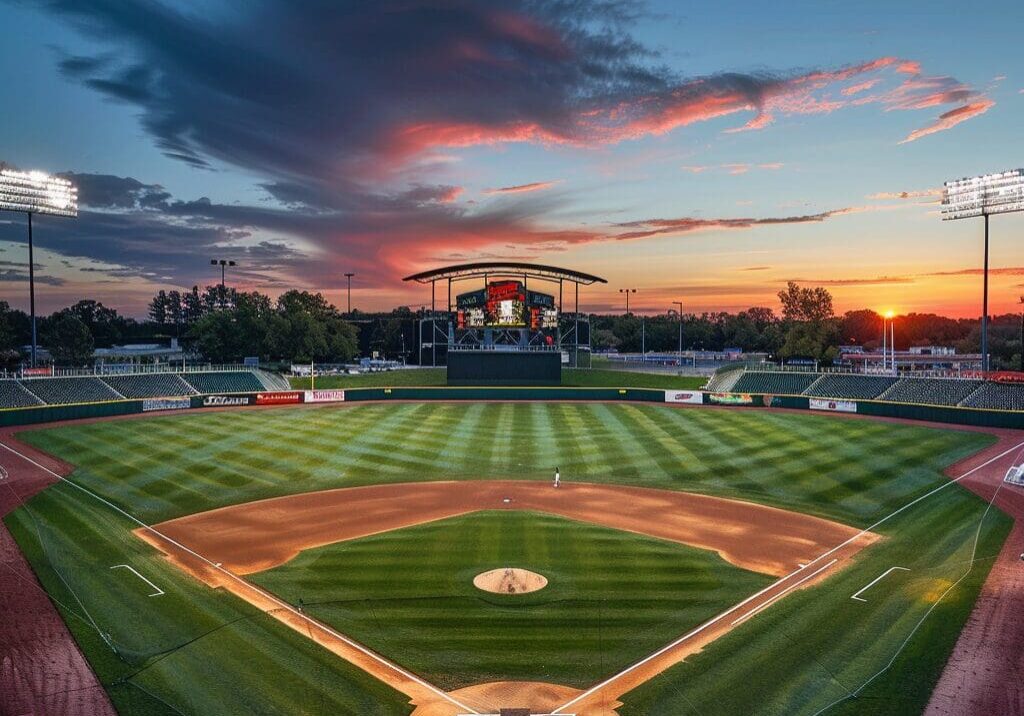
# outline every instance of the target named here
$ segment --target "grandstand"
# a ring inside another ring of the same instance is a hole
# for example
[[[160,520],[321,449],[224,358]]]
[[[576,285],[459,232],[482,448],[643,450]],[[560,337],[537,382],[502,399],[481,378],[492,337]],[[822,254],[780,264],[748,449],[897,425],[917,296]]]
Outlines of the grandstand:
[[[744,372],[732,387],[733,392],[794,395],[801,394],[811,386],[819,378],[819,374],[813,373],[779,372]]]
[[[137,374],[105,376],[101,379],[125,398],[148,398],[189,395],[197,392],[176,373],[157,373],[155,374]]]
[[[18,381],[12,380],[0,380],[0,408],[25,407],[42,404],[42,401],[29,391],[22,386]]]
[[[45,403],[53,405],[109,401],[121,399],[121,395],[97,377],[49,377],[22,380],[20,384]]]
[[[188,373],[182,374],[182,380],[192,387],[196,393],[202,394],[242,392],[255,392],[265,390],[265,386],[253,372],[247,371],[226,371],[222,372],[198,373]]]
[[[837,374],[824,374],[806,389],[803,394],[813,397],[859,399],[873,399],[877,398],[896,383],[899,378],[882,376],[855,374]]]
[[[1002,383],[986,382],[979,386],[977,390],[964,400],[961,404],[966,407],[1005,410],[1024,410],[1024,385]]]
[[[896,402],[954,406],[959,405],[982,385],[984,381],[949,378],[902,378],[880,396],[881,400]]]

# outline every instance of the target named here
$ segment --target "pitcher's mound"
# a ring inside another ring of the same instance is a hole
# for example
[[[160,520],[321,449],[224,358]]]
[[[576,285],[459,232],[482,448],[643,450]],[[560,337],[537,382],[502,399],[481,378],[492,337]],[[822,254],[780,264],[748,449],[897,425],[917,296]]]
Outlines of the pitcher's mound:
[[[474,586],[481,590],[493,593],[504,594],[522,594],[537,591],[547,586],[548,580],[543,575],[519,568],[503,568],[488,571],[477,575],[473,581]]]

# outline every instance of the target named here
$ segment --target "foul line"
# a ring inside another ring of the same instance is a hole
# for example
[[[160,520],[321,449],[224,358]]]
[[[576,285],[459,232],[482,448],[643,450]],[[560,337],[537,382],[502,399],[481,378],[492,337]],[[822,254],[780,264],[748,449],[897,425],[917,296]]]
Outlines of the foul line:
[[[731,623],[736,626],[754,616],[769,606],[775,601],[782,597],[789,592],[835,564],[839,559],[833,559],[828,563],[784,589],[736,620]]]
[[[969,470],[961,475],[946,482],[903,506],[829,550],[760,591],[709,620],[690,632],[638,662],[611,676],[555,709],[553,714],[561,714],[565,710],[673,648],[731,614],[754,599],[784,582],[822,559],[831,555],[910,507],[958,482],[1011,453],[1024,447],[1024,440]]]
[[[129,570],[133,573],[140,579],[145,582],[156,591],[153,593],[146,596],[153,597],[163,595],[165,592],[148,579],[141,574],[135,569],[129,565],[125,564],[120,564],[109,567],[111,570],[120,568],[124,568]]]
[[[860,595],[893,571],[899,570],[906,571],[911,571],[907,568],[895,566],[884,572],[878,577],[851,596],[851,599],[862,602],[866,602],[867,600],[860,597]]]
[[[30,457],[0,441],[0,446],[67,484],[72,486],[106,505],[153,534],[197,558],[215,570],[257,592],[308,624],[323,630],[382,665],[400,675],[411,680],[468,713],[479,714],[476,710],[458,701],[442,690],[349,638],[330,627],[307,616],[276,596],[248,582],[227,569],[162,533],[101,496],[53,471]]]

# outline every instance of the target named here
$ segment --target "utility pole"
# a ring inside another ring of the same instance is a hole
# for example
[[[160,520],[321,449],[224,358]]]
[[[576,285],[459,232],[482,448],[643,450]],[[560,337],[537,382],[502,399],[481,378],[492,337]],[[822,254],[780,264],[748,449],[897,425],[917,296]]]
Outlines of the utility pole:
[[[352,278],[356,274],[349,272],[344,274],[347,279],[347,312],[350,317],[352,310],[351,305],[351,286]]]
[[[683,303],[680,301],[676,301],[672,303],[678,307],[679,327],[678,354],[677,366],[681,366],[682,354],[683,319]]]
[[[1021,306],[1021,336],[1020,359],[1020,371],[1024,373],[1024,296],[1022,296],[1018,299]]]

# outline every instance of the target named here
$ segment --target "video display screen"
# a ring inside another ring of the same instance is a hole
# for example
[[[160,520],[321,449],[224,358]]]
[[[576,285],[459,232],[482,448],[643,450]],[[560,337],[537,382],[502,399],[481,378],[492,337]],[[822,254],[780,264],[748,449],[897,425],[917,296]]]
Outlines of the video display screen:
[[[489,282],[485,288],[456,296],[457,327],[461,329],[482,328],[527,328],[537,331],[557,328],[558,315],[553,296],[527,290],[522,282],[511,280]]]

